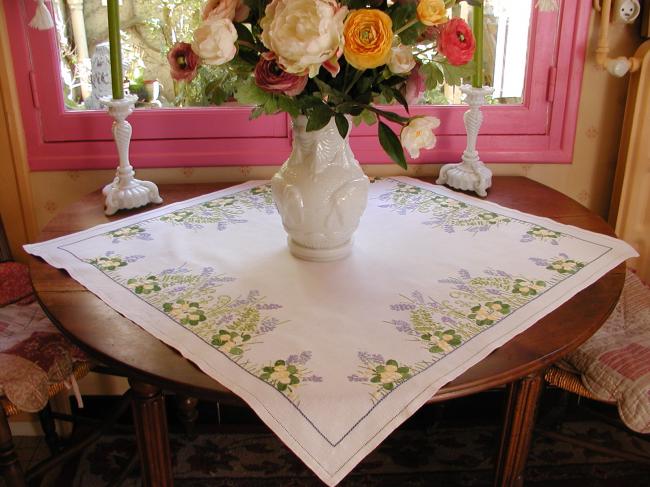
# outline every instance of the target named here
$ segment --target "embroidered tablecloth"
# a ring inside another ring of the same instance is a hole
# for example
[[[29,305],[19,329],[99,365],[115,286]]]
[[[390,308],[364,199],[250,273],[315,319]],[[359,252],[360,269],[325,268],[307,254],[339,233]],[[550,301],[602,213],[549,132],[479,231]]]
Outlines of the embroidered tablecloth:
[[[370,186],[368,206],[356,235],[352,256],[330,263],[310,263],[290,256],[281,220],[274,207],[268,182],[252,182],[113,222],[44,243],[26,246],[27,251],[64,270],[119,312],[174,348],[247,402],[268,425],[325,483],[335,485],[392,431],[430,398],[437,390],[636,252],[622,241],[512,210],[409,178],[375,180]]]

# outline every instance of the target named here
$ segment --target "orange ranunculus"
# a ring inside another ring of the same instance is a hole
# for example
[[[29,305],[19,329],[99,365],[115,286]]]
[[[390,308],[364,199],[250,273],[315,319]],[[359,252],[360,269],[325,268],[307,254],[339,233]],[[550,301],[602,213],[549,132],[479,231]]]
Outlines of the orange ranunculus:
[[[389,16],[382,11],[375,9],[359,9],[351,12],[345,21],[344,30],[344,55],[349,64],[360,70],[374,68],[386,64],[390,56],[393,37],[392,22]]]
[[[446,9],[444,0],[419,0],[417,7],[417,15],[420,22],[425,25],[430,26],[441,24],[447,22]]]

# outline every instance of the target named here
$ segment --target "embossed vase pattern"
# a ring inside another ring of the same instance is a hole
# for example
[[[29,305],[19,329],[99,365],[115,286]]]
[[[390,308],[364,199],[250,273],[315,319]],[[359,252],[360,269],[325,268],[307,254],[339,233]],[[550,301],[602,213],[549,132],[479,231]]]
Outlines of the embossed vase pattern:
[[[344,139],[340,136],[333,117],[327,126],[319,131],[306,132],[307,117],[299,117],[293,120],[293,147],[290,156],[272,180],[273,197],[288,235],[289,249],[294,256],[311,261],[331,261],[346,257],[352,251],[352,235],[357,228],[367,203],[369,181],[352,153],[349,143],[349,134]]]

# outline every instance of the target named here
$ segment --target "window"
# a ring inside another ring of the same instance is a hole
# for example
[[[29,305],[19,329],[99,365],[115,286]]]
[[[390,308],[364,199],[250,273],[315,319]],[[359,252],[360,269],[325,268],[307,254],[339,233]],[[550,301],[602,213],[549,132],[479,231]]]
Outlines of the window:
[[[478,144],[485,162],[571,162],[590,8],[589,2],[563,2],[559,12],[541,13],[531,7],[534,0],[486,0],[486,51],[493,54],[485,57],[488,78],[496,89],[493,99],[484,109],[485,119]],[[56,30],[39,31],[26,27],[33,12],[33,2],[25,0],[3,0],[7,18],[16,20],[9,24],[15,69],[27,140],[30,165],[33,170],[114,168],[115,152],[110,131],[111,118],[101,110],[84,110],[78,92],[87,91],[88,68],[70,61],[64,48],[62,53]],[[250,108],[237,106],[176,108],[149,105],[139,109],[128,119],[134,126],[130,157],[138,167],[239,165],[268,165],[282,163],[290,149],[290,123],[285,114],[248,121]],[[440,163],[457,161],[465,145],[465,131],[462,118],[466,109],[459,101],[457,89],[442,87],[438,93],[425,93],[424,104],[412,107],[413,113],[433,113],[442,120],[436,149],[424,153],[415,163]],[[352,134],[352,146],[358,159],[365,164],[390,162],[377,143],[376,128],[360,126]],[[78,0],[54,0],[52,6],[67,4],[63,18],[70,20]],[[95,27],[89,44],[92,48],[101,41],[101,27]],[[166,100],[174,97],[167,90]]]

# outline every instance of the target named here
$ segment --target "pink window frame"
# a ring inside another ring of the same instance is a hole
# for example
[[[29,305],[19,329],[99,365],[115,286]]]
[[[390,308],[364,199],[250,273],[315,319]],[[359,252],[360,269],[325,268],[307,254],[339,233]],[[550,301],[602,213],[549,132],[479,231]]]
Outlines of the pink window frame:
[[[559,13],[541,13],[534,9],[529,38],[529,58],[523,105],[484,106],[484,121],[478,147],[485,162],[568,163],[572,160],[580,92],[591,8],[589,2],[563,1]],[[59,80],[59,61],[54,30],[40,31],[27,27],[34,2],[22,0],[3,0],[7,19],[15,19],[7,26],[10,35],[14,66],[27,143],[29,163],[32,170],[106,169],[115,167],[115,151],[110,132],[111,119],[102,111],[65,111],[62,90],[52,80]],[[248,120],[250,110],[245,107],[137,110],[129,119],[133,126],[131,160],[139,167],[273,165],[281,163],[289,154],[291,143],[290,121],[286,115],[264,117],[252,122]],[[411,113],[432,114],[442,119],[436,148],[423,154],[415,163],[440,163],[458,160],[465,146],[465,139],[462,115],[466,109],[462,106],[416,106]],[[378,145],[375,127],[362,126],[352,132],[351,143],[356,156],[363,164],[380,164],[391,162]]]

